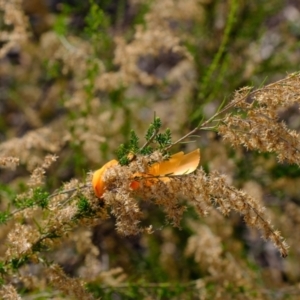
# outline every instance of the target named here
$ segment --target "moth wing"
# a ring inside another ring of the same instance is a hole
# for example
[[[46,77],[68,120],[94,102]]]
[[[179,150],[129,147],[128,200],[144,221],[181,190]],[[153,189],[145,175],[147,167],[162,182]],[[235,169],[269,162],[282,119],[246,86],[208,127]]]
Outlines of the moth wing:
[[[105,172],[108,168],[118,164],[118,161],[116,160],[111,160],[99,169],[93,173],[92,184],[93,188],[95,193],[98,198],[101,198],[105,190],[105,183],[102,179]]]
[[[185,155],[181,158],[179,165],[173,173],[173,175],[178,175],[189,174],[195,171],[197,168],[200,162],[200,151],[201,150],[197,149]]]
[[[160,175],[173,174],[180,165],[182,160],[184,156],[184,153],[182,152],[178,152],[170,157],[168,160],[153,164],[149,169],[148,172],[150,174],[156,176]]]

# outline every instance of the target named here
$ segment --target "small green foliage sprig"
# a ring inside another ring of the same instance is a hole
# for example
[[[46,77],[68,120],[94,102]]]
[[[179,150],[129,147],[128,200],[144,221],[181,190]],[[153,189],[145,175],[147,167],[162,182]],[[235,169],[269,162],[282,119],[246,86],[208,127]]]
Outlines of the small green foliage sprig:
[[[15,255],[5,261],[0,261],[0,287],[1,285],[1,277],[3,277],[11,272],[16,272],[21,267],[29,261],[34,254],[51,249],[51,242],[48,241],[60,238],[67,232],[78,225],[78,221],[95,216],[95,212],[87,197],[80,192],[83,188],[89,188],[85,185],[78,188],[78,187],[49,194],[39,187],[33,190],[31,197],[28,196],[23,198],[17,199],[13,203],[19,208],[13,212],[7,211],[0,213],[0,222],[3,223],[7,222],[14,214],[28,208],[36,207],[37,206],[47,210],[49,202],[54,196],[61,194],[68,194],[71,192],[78,192],[72,195],[68,200],[63,203],[64,205],[70,202],[71,199],[76,200],[77,212],[69,219],[60,220],[54,227],[50,219],[58,221],[56,213],[52,210],[47,215],[48,221],[39,223],[40,222],[32,218],[32,220],[36,227],[38,234],[33,240],[30,240],[31,246],[29,250]],[[49,264],[46,258],[38,260],[46,265]]]
[[[7,222],[10,216],[10,213],[7,211],[1,211],[0,214],[0,224],[3,224]]]
[[[16,211],[10,212],[9,207],[4,211],[0,211],[0,225],[5,223],[17,212],[24,210],[24,209],[36,206],[41,208],[43,209],[47,209],[50,200],[50,196],[48,192],[43,189],[39,187],[34,189],[30,198],[28,195],[25,197],[18,197],[12,200],[13,203],[17,209]]]
[[[77,204],[77,209],[78,209],[77,213],[74,217],[73,219],[76,220],[80,219],[85,218],[93,217],[95,214],[95,212],[92,207],[88,200],[85,196],[81,195],[80,195],[76,204]]]
[[[111,64],[112,56],[113,51],[111,51],[113,43],[113,40],[109,34],[107,34],[111,22],[109,17],[97,2],[100,1],[90,0],[90,9],[85,19],[85,24],[84,33],[90,38],[92,45],[94,49],[94,55],[98,56],[103,58],[102,62],[105,62],[107,68],[111,68],[112,62]]]
[[[165,132],[160,132],[161,127],[162,125],[160,117],[154,117],[153,122],[149,126],[146,132],[145,137],[146,143],[141,147],[139,147],[139,139],[136,133],[131,129],[129,142],[126,144],[121,144],[117,150],[117,157],[120,165],[128,165],[134,158],[137,154],[144,155],[148,155],[153,153],[156,148],[159,151],[164,155],[168,157],[169,155],[167,149],[172,143],[171,135],[171,131],[168,127]]]
[[[43,209],[47,208],[49,201],[49,193],[41,188],[39,187],[34,189],[33,190],[32,197],[18,198],[17,197],[14,201],[14,204],[16,207],[21,209],[30,207],[37,206],[41,207]]]

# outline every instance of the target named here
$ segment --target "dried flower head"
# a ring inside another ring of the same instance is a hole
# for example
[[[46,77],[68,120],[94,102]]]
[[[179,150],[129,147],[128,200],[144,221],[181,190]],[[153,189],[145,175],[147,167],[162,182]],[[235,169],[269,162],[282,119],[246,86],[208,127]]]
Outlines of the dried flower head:
[[[15,288],[10,284],[6,285],[4,285],[0,290],[0,295],[3,300],[21,300],[21,298],[18,294]]]
[[[0,10],[5,14],[3,19],[5,24],[13,28],[12,31],[0,31],[0,41],[5,44],[0,50],[0,59],[4,57],[11,49],[18,47],[25,41],[28,39],[28,32],[29,24],[28,19],[24,12],[22,8],[22,0],[14,0],[8,1],[4,0],[0,0]]]
[[[263,152],[271,152],[276,153],[279,162],[284,162],[300,164],[300,135],[294,130],[289,129],[285,123],[279,119],[280,110],[291,106],[300,101],[299,92],[300,94],[300,73],[294,73],[284,79],[251,92],[251,89],[245,88],[237,92],[231,104],[238,109],[237,114],[228,114],[224,119],[218,129],[219,133],[235,147],[245,146],[248,150],[257,150]]]
[[[11,157],[11,156],[9,157],[0,157],[0,168],[8,168],[14,170],[19,164],[19,159],[15,157]]]
[[[55,155],[47,155],[44,159],[44,161],[40,167],[36,167],[33,171],[30,177],[30,179],[28,183],[28,186],[33,187],[41,186],[44,182],[44,178],[45,170],[49,168],[50,167],[52,163],[56,161],[58,157]]]
[[[60,290],[66,295],[77,298],[77,299],[90,300],[94,299],[91,294],[87,292],[83,286],[83,284],[79,279],[73,278],[68,277],[58,265],[54,264],[46,270],[46,274],[50,284]]]
[[[242,214],[247,225],[254,227],[262,231],[264,238],[270,239],[279,250],[282,256],[287,256],[287,246],[280,235],[279,231],[274,231],[270,223],[265,216],[264,209],[259,202],[244,192],[238,190],[227,184],[225,176],[220,175],[215,172],[207,175],[200,169],[193,173],[176,176],[171,174],[166,175],[162,178],[154,176],[140,176],[138,180],[138,189],[132,188],[132,180],[145,164],[145,159],[149,159],[147,165],[151,165],[151,156],[147,157],[139,157],[127,166],[115,165],[107,169],[103,176],[103,179],[106,185],[106,190],[103,195],[103,200],[117,219],[117,230],[125,235],[136,234],[144,230],[139,225],[143,216],[137,200],[150,201],[162,207],[174,226],[179,226],[183,214],[185,210],[185,206],[181,203],[180,199],[185,199],[190,203],[195,206],[196,210],[201,216],[206,215],[211,208],[215,205],[223,215],[228,215],[232,209]],[[148,166],[142,172],[147,174]]]

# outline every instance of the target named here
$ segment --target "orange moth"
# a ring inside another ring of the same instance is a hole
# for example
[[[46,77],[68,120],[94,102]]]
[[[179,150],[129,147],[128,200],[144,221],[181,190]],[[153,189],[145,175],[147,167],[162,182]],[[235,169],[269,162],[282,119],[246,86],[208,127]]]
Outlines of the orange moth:
[[[195,171],[199,164],[200,160],[200,151],[201,150],[197,149],[189,153],[185,154],[181,151],[171,156],[168,160],[152,164],[148,169],[146,173],[137,173],[133,175],[133,179],[130,185],[130,187],[134,190],[139,188],[139,181],[136,180],[137,177],[143,178],[151,177],[152,179],[147,180],[145,184],[150,185],[155,184],[155,180],[160,180],[166,182],[172,179],[166,175],[172,175],[172,176],[189,174]],[[93,187],[95,193],[97,197],[101,198],[106,188],[105,182],[103,181],[103,177],[107,169],[114,166],[118,164],[118,161],[114,159],[107,163],[101,168],[94,172],[92,182]],[[152,180],[156,177],[161,177],[154,180]]]

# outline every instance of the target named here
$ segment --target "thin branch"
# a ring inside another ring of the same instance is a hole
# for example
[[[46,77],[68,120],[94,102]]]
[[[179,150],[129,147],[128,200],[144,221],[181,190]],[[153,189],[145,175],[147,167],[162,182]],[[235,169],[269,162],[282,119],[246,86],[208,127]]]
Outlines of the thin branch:
[[[228,104],[222,109],[218,111],[210,118],[204,122],[200,125],[199,125],[192,130],[181,138],[176,141],[168,146],[166,149],[167,150],[176,145],[199,130],[205,129],[209,123],[210,123],[217,120],[214,119],[219,116],[226,112],[230,109],[246,99],[250,96],[252,96],[267,89],[268,89],[272,90],[271,86],[275,86],[287,80],[286,78],[283,79],[278,81],[274,83],[270,84],[266,87],[260,88],[254,91],[252,91],[248,93],[237,101],[233,101]],[[298,75],[298,74],[299,73],[295,74]]]
[[[67,40],[65,36],[61,35],[58,36],[58,37],[60,41],[67,50],[73,53],[76,52],[78,52],[78,49],[74,46]]]
[[[172,282],[151,283],[146,283],[145,282],[141,283],[121,283],[117,285],[111,286],[103,286],[100,288],[105,289],[126,289],[131,287],[142,288],[165,288],[174,287],[174,283]],[[195,281],[190,281],[185,283],[181,283],[181,286],[185,287],[189,287],[196,286],[198,282],[198,280],[193,280]]]
[[[74,191],[83,189],[84,188],[89,187],[92,185],[89,183],[87,184],[85,184],[79,187],[77,187],[67,190],[60,191],[52,194],[51,195],[50,194],[48,198],[50,198],[54,197],[58,195],[69,193]]]
[[[82,186],[74,188],[67,190],[60,191],[52,194],[47,197],[47,199],[50,199],[54,197],[62,194],[66,194],[74,191],[83,189],[89,187],[91,187],[91,183],[87,183]],[[14,215],[26,209],[32,208],[32,206],[28,207],[26,207],[20,208],[15,210],[9,214],[8,218],[10,218]],[[68,200],[67,202],[63,202],[63,203],[59,205],[62,206],[69,201],[69,199],[66,200]]]
[[[142,151],[148,146],[149,146],[157,135],[159,131],[159,129],[155,129],[154,133],[152,135],[148,141],[140,148],[140,151]]]

